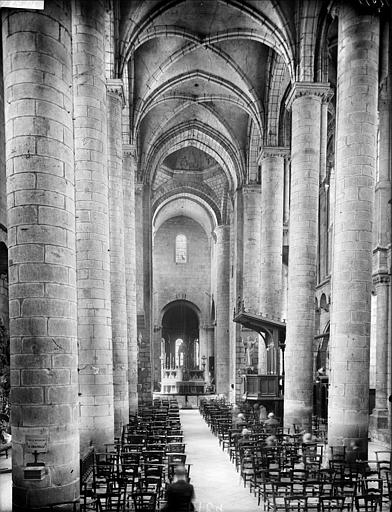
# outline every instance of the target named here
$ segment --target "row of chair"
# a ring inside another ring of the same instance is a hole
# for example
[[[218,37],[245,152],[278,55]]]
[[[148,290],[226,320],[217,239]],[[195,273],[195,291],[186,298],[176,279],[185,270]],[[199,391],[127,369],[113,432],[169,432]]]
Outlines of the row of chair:
[[[246,426],[252,432],[245,436],[241,435],[241,429],[233,427],[232,415],[230,405],[221,400],[210,400],[201,404],[200,411],[238,471],[242,482],[258,497],[258,503],[266,512],[321,511],[344,511],[374,512],[384,510],[391,510],[391,451],[378,451],[374,462],[354,460],[347,454],[344,446],[328,447],[328,459],[326,455],[326,444],[314,442],[302,443],[302,435],[294,428],[292,433],[287,429],[277,428],[273,438],[249,417]]]
[[[138,414],[130,417],[129,424],[123,427],[121,438],[115,439],[113,443],[107,444],[102,452],[91,451],[81,462],[81,511],[92,510],[96,512],[120,512],[124,511],[145,512],[156,512],[164,502],[166,484],[172,481],[175,467],[180,464],[185,466],[190,477],[190,465],[186,463],[186,456],[177,401],[172,400],[157,400],[150,404],[145,404],[139,407]]]

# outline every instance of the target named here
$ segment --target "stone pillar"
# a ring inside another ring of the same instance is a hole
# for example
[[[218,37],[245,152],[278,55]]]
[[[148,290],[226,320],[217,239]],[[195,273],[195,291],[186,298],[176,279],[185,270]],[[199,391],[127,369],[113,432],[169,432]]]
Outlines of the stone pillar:
[[[237,189],[233,195],[233,206],[230,217],[230,260],[229,267],[231,270],[229,295],[230,293],[229,309],[230,313],[238,308],[238,298],[243,298],[243,267],[244,245],[243,241],[244,233],[244,222],[243,193],[242,189]],[[242,342],[243,338],[242,325],[232,322],[230,317],[229,325],[230,337],[230,373],[231,381],[234,385],[234,390],[231,389],[231,395],[230,399],[235,402],[240,402],[243,394],[242,374],[244,370],[244,360],[243,355],[244,347]]]
[[[353,4],[346,2],[339,7],[338,56],[336,162],[336,193],[332,276],[330,358],[330,375],[328,425],[328,440],[330,445],[345,444],[348,448],[353,440],[360,443],[360,455],[367,456],[369,377],[369,359],[372,275],[372,230],[377,131],[378,69],[379,39],[379,19],[375,16],[361,13]]]
[[[74,0],[73,17],[73,62],[75,151],[77,260],[78,314],[80,417],[81,449],[83,453],[92,444],[99,450],[103,449],[105,443],[113,443],[114,435],[113,387],[113,370],[111,318],[108,181],[107,158],[107,110],[104,59],[104,35],[105,1]]]
[[[261,212],[261,188],[259,184],[249,184],[243,186],[242,192],[243,196],[243,242],[242,246],[243,250],[243,287],[242,298],[244,302],[245,309],[253,312],[257,315],[260,311],[260,256]]]
[[[13,511],[41,510],[55,502],[76,499],[79,495],[79,444],[78,427],[75,238],[74,172],[71,82],[72,78],[71,47],[71,15],[69,2],[48,0],[45,4],[45,10],[40,12],[8,10],[3,12],[4,70],[8,220],[11,363]],[[45,464],[44,475],[39,482],[24,479],[24,467],[35,460],[29,447],[34,438],[46,446],[46,452],[38,455]]]
[[[321,110],[321,135],[320,146],[320,182],[321,184],[326,177],[327,173],[327,148],[328,126],[328,109],[330,97],[331,96],[327,95],[323,98]]]
[[[259,336],[258,349],[258,374],[262,375],[266,375],[268,372],[268,353],[266,345],[265,335],[263,336]]]
[[[203,341],[203,349],[201,346],[201,356],[205,355],[206,357],[205,364],[206,362],[204,377],[206,382],[209,383],[211,382],[211,377],[209,374],[209,358],[213,356],[214,352],[214,329],[213,325],[205,324],[202,328],[200,332],[204,332],[201,334]]]
[[[260,268],[261,248],[260,244],[261,226],[261,189],[260,184],[247,184],[242,187],[243,207],[243,239],[242,248],[243,282],[242,297],[244,304],[246,310],[258,314],[260,313]],[[257,354],[257,357],[253,358],[259,370],[263,368],[259,363],[264,361],[263,354],[265,350],[265,345],[260,336],[254,331],[242,327],[242,340],[252,340],[258,345],[257,350],[253,347],[253,352]],[[240,349],[243,349],[243,344],[241,343]],[[233,294],[234,299],[237,294]]]
[[[142,207],[142,211],[135,214],[139,216],[141,214],[142,248],[143,268],[143,314],[140,324],[140,331],[138,325],[138,336],[139,340],[138,345],[139,369],[140,369],[138,383],[140,391],[139,400],[146,402],[152,402],[153,381],[154,377],[153,372],[154,353],[153,338],[152,311],[152,220],[151,213],[152,209],[151,200],[151,188],[147,185],[143,184],[141,187],[141,201],[136,201],[136,208]],[[137,266],[138,271],[139,273],[139,266]]]
[[[373,280],[376,292],[377,300],[377,311],[376,318],[377,322],[376,333],[376,395],[374,415],[378,417],[383,417],[384,421],[378,421],[378,428],[387,428],[387,402],[388,398],[387,387],[388,357],[388,323],[389,301],[389,285],[390,279],[388,275],[378,275]]]
[[[283,235],[283,213],[284,191],[284,171],[285,159],[290,154],[287,149],[279,147],[264,147],[260,158],[262,170],[261,225],[261,275],[260,306],[262,314],[281,319],[282,307],[282,257]]]
[[[216,227],[215,231],[216,235],[216,286],[217,290],[216,297],[216,323],[215,358],[216,392],[219,394],[223,394],[228,397],[230,388],[230,355],[229,332],[230,313],[229,307],[230,257],[230,229],[229,225],[221,225]]]
[[[135,147],[131,145],[123,145],[123,166],[124,200],[125,253],[126,285],[127,330],[128,348],[128,359],[129,373],[128,377],[129,399],[129,409],[132,414],[137,413],[138,403],[138,360],[137,327],[136,292],[136,256],[135,233],[135,185],[136,163]]]
[[[375,191],[375,202],[374,229],[375,241],[373,253],[373,278],[377,299],[376,330],[376,399],[375,408],[370,419],[370,428],[372,436],[378,436],[377,429],[388,429],[388,354],[389,336],[388,313],[391,307],[389,301],[390,272],[388,262],[388,247],[391,243],[391,207],[388,203],[391,198],[391,183],[390,179],[391,159],[391,94],[390,57],[390,24],[384,21],[380,65],[379,114],[379,144],[378,173]]]
[[[199,326],[199,361],[195,364],[200,364],[200,369],[202,369],[202,359],[203,355],[207,357],[208,353],[208,338],[207,327],[205,323],[204,323]]]
[[[144,188],[143,184],[136,181],[135,184],[135,253],[136,267],[138,270],[136,274],[136,301],[137,323],[137,349],[138,373],[137,377],[138,381],[138,402],[144,399],[144,391],[145,381],[148,377],[148,371],[147,362],[145,356],[145,341],[148,337],[146,332],[145,297],[144,291],[145,267],[148,263],[144,257],[145,253],[144,248],[144,210],[143,206],[144,200]]]
[[[306,83],[294,83],[289,100],[292,110],[291,188],[290,207],[288,291],[288,303],[285,361],[285,385],[284,418],[285,424],[288,428],[293,424],[299,424],[302,428],[310,429],[312,416],[313,356],[314,320],[314,297],[316,281],[317,242],[321,125],[321,99],[329,90],[327,84]]]
[[[113,356],[113,382],[114,404],[114,433],[116,437],[120,437],[122,432],[122,426],[129,423],[128,367],[127,316],[126,299],[125,257],[124,246],[124,207],[122,155],[122,135],[121,130],[122,126],[123,88],[122,80],[116,79],[107,80],[108,143],[109,191],[110,231],[110,261],[111,295],[112,336]]]

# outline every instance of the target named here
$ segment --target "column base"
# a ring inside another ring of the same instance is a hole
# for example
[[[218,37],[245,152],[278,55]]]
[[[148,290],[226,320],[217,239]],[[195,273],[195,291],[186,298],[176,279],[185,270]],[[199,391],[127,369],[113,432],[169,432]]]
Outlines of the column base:
[[[297,429],[299,429],[302,431],[311,432],[312,426],[312,407],[307,406],[301,401],[293,400],[289,400],[285,399],[284,404],[284,427],[292,429],[294,424]]]
[[[369,436],[372,441],[376,441],[389,444],[391,437],[388,422],[388,409],[374,409],[369,419]]]

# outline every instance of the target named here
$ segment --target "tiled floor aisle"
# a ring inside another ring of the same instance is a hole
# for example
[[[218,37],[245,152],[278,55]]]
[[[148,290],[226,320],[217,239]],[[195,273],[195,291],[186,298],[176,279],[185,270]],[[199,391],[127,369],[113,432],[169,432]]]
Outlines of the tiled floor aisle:
[[[181,421],[184,433],[184,440],[186,444],[187,462],[191,463],[191,482],[194,486],[196,497],[195,505],[198,512],[255,512],[261,510],[257,506],[257,500],[249,492],[249,488],[244,488],[239,476],[234,466],[229,460],[227,453],[222,451],[219,446],[218,439],[213,435],[197,410],[181,410]]]

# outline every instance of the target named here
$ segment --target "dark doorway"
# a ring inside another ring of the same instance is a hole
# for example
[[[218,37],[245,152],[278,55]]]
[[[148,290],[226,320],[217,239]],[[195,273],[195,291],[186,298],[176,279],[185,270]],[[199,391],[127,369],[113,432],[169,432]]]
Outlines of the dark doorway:
[[[196,312],[184,301],[179,301],[169,308],[165,313],[162,320],[162,336],[164,340],[164,366],[167,368],[182,368],[191,370],[199,368],[200,362],[199,337],[199,321]]]

